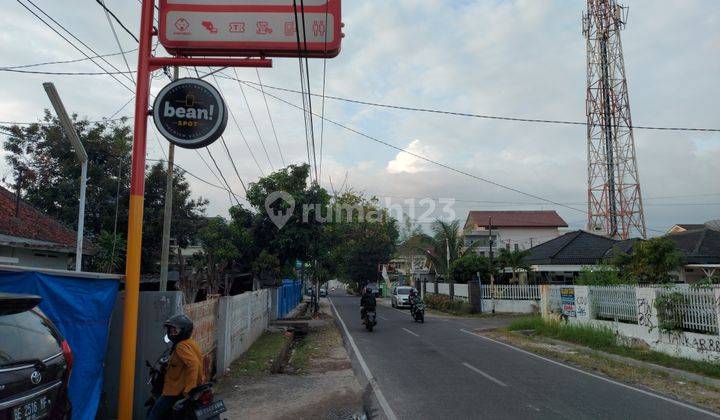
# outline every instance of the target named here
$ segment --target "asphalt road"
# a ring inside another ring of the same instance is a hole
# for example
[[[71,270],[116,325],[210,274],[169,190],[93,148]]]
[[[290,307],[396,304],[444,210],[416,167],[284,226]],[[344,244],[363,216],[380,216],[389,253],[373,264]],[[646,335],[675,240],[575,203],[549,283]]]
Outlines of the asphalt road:
[[[378,324],[373,332],[367,332],[360,323],[359,297],[335,294],[330,298],[341,323],[357,367],[373,389],[379,418],[400,419],[473,419],[481,418],[502,419],[536,418],[651,419],[693,419],[716,418],[720,416],[686,403],[643,389],[626,385],[477,335],[470,331],[497,323],[498,319],[466,319],[427,317],[425,324],[413,323],[408,311],[378,305]]]

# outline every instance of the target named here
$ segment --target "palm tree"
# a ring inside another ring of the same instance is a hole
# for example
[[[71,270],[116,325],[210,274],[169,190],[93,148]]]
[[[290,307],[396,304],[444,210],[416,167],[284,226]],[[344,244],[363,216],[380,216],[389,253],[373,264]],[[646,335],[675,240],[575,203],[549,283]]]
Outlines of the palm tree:
[[[517,274],[519,270],[529,271],[529,265],[525,262],[525,258],[529,255],[529,251],[511,251],[507,249],[501,249],[499,259],[502,267],[510,268],[512,272],[512,283],[518,283]]]
[[[449,274],[450,264],[455,260],[460,257],[470,253],[476,246],[475,244],[465,247],[459,220],[445,222],[437,218],[431,226],[432,236],[426,235],[422,235],[422,241],[423,247],[419,250],[425,254],[433,266],[436,272],[443,274],[450,285],[450,298],[453,298],[454,292],[453,281]]]

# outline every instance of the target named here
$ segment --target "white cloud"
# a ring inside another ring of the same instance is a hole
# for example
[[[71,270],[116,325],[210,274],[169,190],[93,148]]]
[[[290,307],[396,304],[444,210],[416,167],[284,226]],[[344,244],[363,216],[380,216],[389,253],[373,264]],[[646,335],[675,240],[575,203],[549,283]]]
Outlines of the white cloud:
[[[396,174],[405,173],[414,174],[427,171],[432,168],[432,164],[422,159],[400,151],[393,160],[389,161],[386,169],[389,174]],[[415,139],[404,149],[418,155],[430,158],[438,158],[438,155],[431,146],[422,144],[419,139]]]

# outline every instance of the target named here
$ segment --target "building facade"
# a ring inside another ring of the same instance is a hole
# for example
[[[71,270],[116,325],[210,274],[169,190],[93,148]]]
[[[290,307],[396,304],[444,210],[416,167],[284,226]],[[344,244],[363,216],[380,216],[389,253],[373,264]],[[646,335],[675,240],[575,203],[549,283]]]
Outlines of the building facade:
[[[567,223],[554,211],[549,211],[471,211],[468,215],[464,228],[464,238],[466,247],[475,245],[478,255],[488,255],[490,250],[490,242],[492,239],[494,253],[503,248],[513,251],[525,250],[558,237],[562,234],[561,229],[568,227]]]

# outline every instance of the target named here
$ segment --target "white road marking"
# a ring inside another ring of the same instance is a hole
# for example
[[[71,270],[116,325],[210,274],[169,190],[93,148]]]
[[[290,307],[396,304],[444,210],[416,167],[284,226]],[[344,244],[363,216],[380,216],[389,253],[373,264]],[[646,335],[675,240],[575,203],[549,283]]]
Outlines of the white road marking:
[[[533,353],[506,343],[468,331],[464,329],[460,329],[461,332],[474,336],[478,338],[492,342],[547,362],[609,383],[652,397],[695,411],[715,418],[720,418],[720,414],[714,413],[695,406],[678,401],[641,389],[598,375],[562,363]]]
[[[412,331],[406,328],[401,328],[405,331],[417,337],[419,337],[419,335]]]
[[[332,299],[329,299],[330,303],[338,318],[352,348],[362,369],[375,393],[376,397],[388,420],[397,420],[397,418],[387,401],[382,392],[377,381],[372,374],[363,357],[355,343],[351,335],[333,302]]]
[[[479,374],[489,380],[503,387],[508,387],[508,385],[501,381],[488,374],[473,366],[465,362],[464,361],[463,365],[473,371]]]

